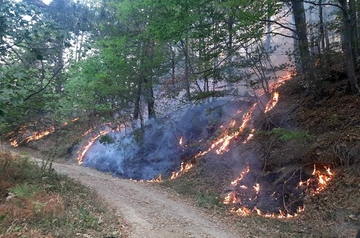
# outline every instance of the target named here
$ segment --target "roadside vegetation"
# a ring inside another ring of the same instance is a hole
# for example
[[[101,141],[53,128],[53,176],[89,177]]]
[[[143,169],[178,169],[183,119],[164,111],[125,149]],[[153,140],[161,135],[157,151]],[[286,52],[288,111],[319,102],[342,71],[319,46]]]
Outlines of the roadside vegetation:
[[[4,152],[0,152],[0,238],[22,237],[37,238],[42,237],[46,238],[57,237],[125,237],[126,233],[126,226],[121,217],[114,212],[94,191],[65,176],[57,174],[51,167],[51,163],[47,164],[40,164],[40,166],[26,155],[18,156],[14,156],[9,153]]]

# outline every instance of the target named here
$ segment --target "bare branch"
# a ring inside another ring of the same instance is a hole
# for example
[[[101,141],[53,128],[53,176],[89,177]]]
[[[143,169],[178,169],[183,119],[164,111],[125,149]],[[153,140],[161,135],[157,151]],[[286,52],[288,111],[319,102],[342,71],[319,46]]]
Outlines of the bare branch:
[[[52,76],[49,80],[44,87],[41,88],[37,91],[32,93],[26,97],[23,101],[26,101],[35,95],[39,94],[40,93],[48,87],[53,80],[60,72],[65,65],[64,63],[63,66],[62,64],[60,68],[59,66],[59,68]]]
[[[285,29],[289,30],[294,33],[296,33],[296,30],[283,24],[273,20],[265,19],[260,19],[260,21],[264,22],[268,22],[273,23],[280,26],[281,27]]]

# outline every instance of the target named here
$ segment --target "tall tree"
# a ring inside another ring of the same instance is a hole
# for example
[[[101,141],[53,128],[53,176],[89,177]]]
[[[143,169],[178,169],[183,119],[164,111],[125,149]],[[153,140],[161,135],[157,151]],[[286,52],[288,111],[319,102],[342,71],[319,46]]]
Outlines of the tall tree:
[[[343,23],[343,42],[347,63],[347,69],[351,90],[356,93],[360,93],[360,89],[356,79],[355,74],[354,57],[352,49],[351,32],[351,25],[350,27],[351,21],[349,11],[350,11],[349,6],[346,0],[338,0],[341,6],[341,8],[343,15],[342,21]]]
[[[291,2],[295,25],[297,38],[298,48],[301,64],[302,73],[306,76],[308,84],[309,89],[312,90],[314,78],[313,72],[313,66],[310,55],[307,30],[307,25],[305,13],[304,5],[303,1],[293,0]]]

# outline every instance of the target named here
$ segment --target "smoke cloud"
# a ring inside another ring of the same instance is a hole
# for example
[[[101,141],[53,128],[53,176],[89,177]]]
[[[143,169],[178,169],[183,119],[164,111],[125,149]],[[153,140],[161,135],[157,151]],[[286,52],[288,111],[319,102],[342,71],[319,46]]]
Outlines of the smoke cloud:
[[[210,138],[223,123],[228,123],[240,107],[249,107],[245,101],[235,100],[232,98],[223,98],[221,99],[215,99],[210,102],[199,105],[192,105],[187,108],[164,117],[155,121],[148,121],[147,125],[142,129],[136,129],[129,133],[122,132],[112,132],[108,134],[115,143],[106,144],[96,141],[89,150],[84,158],[84,165],[105,172],[109,172],[118,177],[137,179],[151,179],[157,177],[160,173],[164,176],[170,176],[171,172],[179,170],[182,160],[189,159],[199,152],[202,142]],[[179,143],[181,137],[184,143]]]

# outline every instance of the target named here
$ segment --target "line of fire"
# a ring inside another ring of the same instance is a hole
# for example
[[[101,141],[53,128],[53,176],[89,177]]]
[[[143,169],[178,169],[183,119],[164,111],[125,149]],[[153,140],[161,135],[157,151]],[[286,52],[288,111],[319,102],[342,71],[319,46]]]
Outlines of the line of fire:
[[[324,190],[334,176],[329,167],[312,165],[312,172],[308,173],[308,169],[298,168],[294,169],[291,173],[277,172],[265,173],[257,168],[252,168],[250,163],[246,162],[236,178],[230,182],[228,187],[224,189],[224,193],[221,195],[222,203],[228,206],[230,211],[240,216],[248,216],[252,214],[256,214],[261,216],[275,218],[292,218],[298,216],[301,212],[305,211],[305,196],[314,196]],[[225,155],[229,150],[230,144],[235,140],[241,140],[243,144],[248,143],[253,137],[255,130],[251,124],[255,110],[261,108],[261,102],[257,99],[250,107],[247,111],[240,109],[235,114],[242,115],[241,120],[232,120],[226,125],[222,125],[220,129],[222,132],[217,138],[209,142],[199,140],[199,144],[204,143],[208,148],[199,152],[191,159],[181,161],[179,170],[172,172],[169,179],[173,180],[178,178],[192,169],[200,159],[210,153],[218,155]],[[102,126],[103,130],[89,130],[82,135],[87,140],[77,152],[77,160],[79,165],[83,165],[86,155],[96,141],[103,136],[113,132],[118,132],[122,130],[124,126],[119,126],[114,129],[108,122]],[[56,132],[55,127],[51,127],[39,132],[31,132],[24,127],[17,133],[22,136],[10,140],[11,145],[16,147],[34,140],[39,140],[50,134]],[[289,73],[272,85],[273,91],[272,95],[263,109],[264,114],[270,113],[277,103],[281,95],[276,91],[277,87],[292,77]],[[186,148],[188,144],[185,137],[181,136],[178,142],[179,148]],[[159,174],[160,175],[150,180],[144,180],[151,182],[161,182],[163,176]],[[75,118],[71,121],[74,123],[80,119]],[[250,129],[250,132],[245,133],[243,132]],[[67,126],[68,122],[62,125]],[[246,134],[245,138],[242,134]]]

